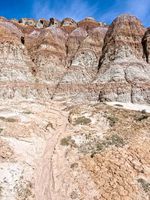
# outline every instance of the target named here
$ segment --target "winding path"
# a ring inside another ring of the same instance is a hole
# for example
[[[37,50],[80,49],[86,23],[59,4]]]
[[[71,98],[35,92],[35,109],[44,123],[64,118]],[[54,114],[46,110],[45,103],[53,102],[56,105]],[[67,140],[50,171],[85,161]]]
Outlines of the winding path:
[[[55,186],[55,179],[53,175],[53,168],[52,163],[54,152],[55,152],[55,148],[58,142],[61,135],[65,132],[67,124],[67,116],[64,116],[61,110],[51,109],[52,110],[52,114],[54,118],[57,122],[57,129],[53,131],[52,136],[48,139],[42,158],[38,161],[37,166],[35,172],[35,199],[38,200],[54,200]]]

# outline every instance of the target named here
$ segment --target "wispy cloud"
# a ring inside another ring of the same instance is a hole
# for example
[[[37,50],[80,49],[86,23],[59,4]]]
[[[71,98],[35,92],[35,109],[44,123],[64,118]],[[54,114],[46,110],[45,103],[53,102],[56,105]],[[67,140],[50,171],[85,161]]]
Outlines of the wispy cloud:
[[[78,21],[88,16],[91,16],[96,18],[97,20],[102,21],[109,23],[111,23],[118,15],[126,13],[134,15],[141,19],[145,26],[146,24],[147,26],[150,21],[150,0],[112,0],[104,0],[53,0],[34,0],[33,9],[33,17],[38,18],[36,19],[42,18],[46,18],[55,17],[59,19],[62,19],[66,17],[70,17]]]
[[[127,6],[126,10],[130,13],[131,13],[136,16],[139,17],[146,25],[149,22],[150,18],[150,0],[128,0],[127,2]]]
[[[73,0],[55,1],[56,0],[50,1],[47,0],[43,2],[39,1],[36,1],[33,6],[33,14],[36,19],[43,17],[46,18],[55,17],[59,19],[62,19],[66,17],[70,17],[76,20],[80,20],[90,15],[90,16],[94,16],[98,10],[98,3],[97,1],[91,5],[88,1],[82,0]]]
[[[111,21],[119,15],[122,14],[126,13],[128,14],[135,15],[137,17],[147,26],[150,21],[150,0],[123,0],[125,1],[119,0],[115,0],[113,5],[107,9],[107,11],[99,18],[103,21],[111,22],[109,21]]]

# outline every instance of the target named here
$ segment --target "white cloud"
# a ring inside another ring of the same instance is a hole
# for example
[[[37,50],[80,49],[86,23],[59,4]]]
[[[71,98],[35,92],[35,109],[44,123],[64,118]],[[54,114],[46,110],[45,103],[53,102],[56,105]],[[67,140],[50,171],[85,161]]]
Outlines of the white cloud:
[[[66,17],[70,17],[76,20],[80,20],[90,15],[91,16],[93,16],[96,12],[98,8],[98,2],[93,4],[92,6],[88,4],[88,1],[82,0],[66,0],[62,2],[58,1],[49,2],[48,0],[43,3],[39,2],[41,1],[36,1],[33,7],[33,15],[36,19],[44,17],[45,18],[55,17],[59,19],[62,19]]]
[[[150,19],[149,10],[150,12],[150,0],[128,0],[127,2],[127,6],[126,10],[130,13],[131,13],[139,18],[146,24],[147,24],[149,19]]]
[[[133,15],[137,17],[146,25],[150,22],[150,0],[115,0],[113,6],[109,8],[108,9],[100,18],[103,21],[111,21],[119,15],[124,13]]]
[[[49,16],[51,12],[47,4],[47,3],[42,4],[41,2],[37,1],[36,2],[33,6],[33,17],[37,19],[42,18],[48,18],[48,16]]]
[[[55,17],[61,20],[62,19],[66,17],[70,17],[76,20],[77,21],[82,19],[88,16],[96,16],[97,20],[99,20],[105,22],[110,22],[119,15],[124,13],[128,13],[136,16],[141,19],[142,22],[147,26],[150,21],[150,0],[113,0],[113,4],[110,4],[109,5],[110,0],[95,0],[91,1],[85,0],[35,0],[35,2],[33,6],[33,17],[37,18],[37,19],[41,18],[45,18],[49,19],[51,17]],[[105,8],[105,4],[108,4],[108,5],[105,12],[103,7],[103,9],[102,10],[103,4]]]

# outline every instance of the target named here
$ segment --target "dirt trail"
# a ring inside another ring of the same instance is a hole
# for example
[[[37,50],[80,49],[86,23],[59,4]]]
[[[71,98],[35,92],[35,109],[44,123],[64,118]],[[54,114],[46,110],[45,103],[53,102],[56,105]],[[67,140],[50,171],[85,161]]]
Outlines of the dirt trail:
[[[52,136],[48,139],[44,153],[42,157],[37,163],[37,168],[35,171],[35,199],[38,200],[52,200],[54,195],[55,186],[55,182],[53,174],[53,169],[52,164],[53,156],[55,152],[55,148],[61,135],[64,133],[67,125],[67,117],[63,115],[63,114],[60,110],[52,109],[52,114],[54,118],[57,122],[57,129],[53,131]]]

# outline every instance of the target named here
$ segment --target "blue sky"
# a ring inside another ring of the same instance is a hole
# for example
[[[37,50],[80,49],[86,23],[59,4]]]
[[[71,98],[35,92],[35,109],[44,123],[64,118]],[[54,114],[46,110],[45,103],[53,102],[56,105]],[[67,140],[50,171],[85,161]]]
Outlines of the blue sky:
[[[3,16],[7,18],[16,18],[18,19],[22,17],[34,18],[38,19],[39,18],[45,18],[49,19],[51,17],[55,17],[59,19],[62,19],[66,17],[70,17],[78,21],[88,16],[93,17],[99,21],[102,21],[107,23],[111,23],[114,18],[119,15],[124,13],[128,13],[137,16],[142,22],[146,26],[150,26],[150,0],[1,0],[0,7],[0,16]]]

